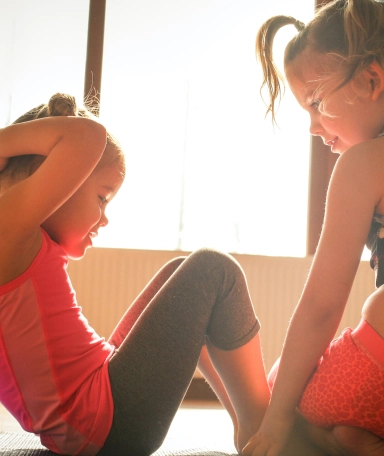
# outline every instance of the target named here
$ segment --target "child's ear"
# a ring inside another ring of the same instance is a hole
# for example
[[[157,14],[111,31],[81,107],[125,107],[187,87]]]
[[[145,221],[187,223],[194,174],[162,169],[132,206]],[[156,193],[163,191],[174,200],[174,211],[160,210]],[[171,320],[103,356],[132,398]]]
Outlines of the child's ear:
[[[377,61],[373,61],[363,72],[364,78],[369,85],[370,94],[370,98],[375,102],[384,91],[384,69]]]

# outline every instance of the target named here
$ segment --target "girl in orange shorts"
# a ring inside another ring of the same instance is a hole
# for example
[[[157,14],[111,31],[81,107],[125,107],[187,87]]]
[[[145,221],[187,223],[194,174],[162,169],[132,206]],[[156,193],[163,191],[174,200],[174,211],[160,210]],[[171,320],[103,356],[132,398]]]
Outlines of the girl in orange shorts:
[[[289,437],[301,422],[307,436],[332,455],[384,455],[384,205],[384,2],[372,0],[334,0],[325,3],[307,25],[290,16],[274,16],[262,25],[256,38],[256,51],[263,70],[265,86],[269,97],[268,111],[275,121],[276,102],[281,96],[283,79],[273,60],[273,41],[278,30],[285,25],[294,25],[297,32],[286,47],[284,57],[285,78],[298,103],[309,114],[311,135],[320,137],[332,152],[340,155],[333,171],[327,196],[324,223],[319,243],[304,290],[291,320],[281,357],[268,377],[273,388],[270,402],[259,429],[243,450],[243,454],[255,456],[276,456],[281,454]],[[339,338],[332,341],[340,323],[360,260],[365,242],[372,250],[371,266],[375,269],[377,290],[366,301],[362,310],[362,319],[356,330],[346,329]],[[316,431],[313,426],[319,426],[325,433]]]

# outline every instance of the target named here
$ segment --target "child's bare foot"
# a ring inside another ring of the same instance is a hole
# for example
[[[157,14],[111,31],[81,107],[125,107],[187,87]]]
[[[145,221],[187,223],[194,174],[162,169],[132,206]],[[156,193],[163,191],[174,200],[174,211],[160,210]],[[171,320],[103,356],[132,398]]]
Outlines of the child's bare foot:
[[[264,411],[257,413],[251,418],[253,419],[248,419],[243,422],[239,422],[238,426],[237,437],[235,433],[235,445],[237,450],[240,455],[242,454],[242,450],[246,445],[251,437],[258,431],[264,415]]]
[[[370,432],[360,428],[344,426],[336,426],[331,432],[344,451],[344,454],[350,456],[379,456],[384,454],[384,440],[378,436]]]
[[[348,426],[336,426],[331,430],[322,429],[302,420],[305,424],[300,428],[317,447],[323,449],[329,456],[380,456],[384,454],[384,440],[370,432],[360,428]]]

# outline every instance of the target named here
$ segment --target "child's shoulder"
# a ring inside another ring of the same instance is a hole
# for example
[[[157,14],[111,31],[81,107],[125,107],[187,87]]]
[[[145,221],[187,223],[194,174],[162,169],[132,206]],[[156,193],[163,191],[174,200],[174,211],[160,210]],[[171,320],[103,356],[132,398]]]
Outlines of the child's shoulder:
[[[368,205],[376,210],[380,213],[384,213],[384,138],[377,138],[375,139],[362,142],[350,148],[341,154],[336,163],[331,180],[331,189],[337,193],[345,195],[345,198],[352,198],[364,205]]]
[[[40,228],[35,231],[30,233],[23,238],[19,238],[18,236],[14,236],[10,230],[6,231],[2,230],[0,238],[0,249],[1,253],[0,258],[0,286],[13,280],[26,271],[38,254],[42,245],[43,239],[43,234]]]
[[[376,173],[384,172],[384,137],[380,137],[362,142],[351,147],[347,150],[339,157],[338,162],[347,167],[357,168],[361,171],[365,170]]]

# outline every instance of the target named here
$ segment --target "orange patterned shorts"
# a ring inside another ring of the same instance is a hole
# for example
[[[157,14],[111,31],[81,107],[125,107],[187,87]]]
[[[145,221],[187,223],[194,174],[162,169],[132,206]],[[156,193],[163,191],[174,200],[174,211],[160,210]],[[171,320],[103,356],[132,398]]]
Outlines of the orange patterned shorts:
[[[316,369],[310,379],[299,403],[299,410],[308,421],[319,427],[331,429],[336,425],[354,426],[363,428],[384,438],[384,339],[363,319],[355,330],[348,328],[336,339],[332,342],[320,360]],[[273,386],[274,379],[279,364],[276,363],[271,372],[269,378],[270,386]]]

